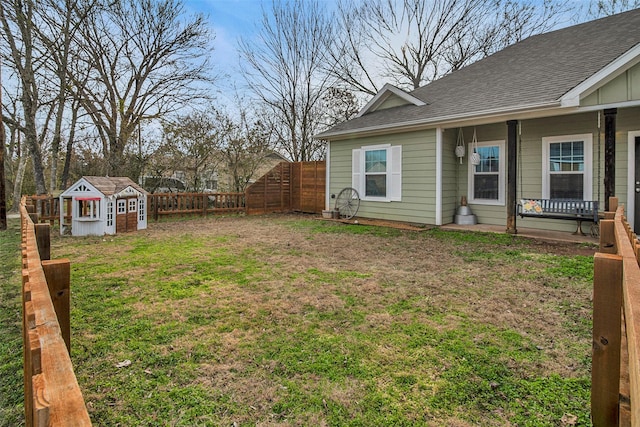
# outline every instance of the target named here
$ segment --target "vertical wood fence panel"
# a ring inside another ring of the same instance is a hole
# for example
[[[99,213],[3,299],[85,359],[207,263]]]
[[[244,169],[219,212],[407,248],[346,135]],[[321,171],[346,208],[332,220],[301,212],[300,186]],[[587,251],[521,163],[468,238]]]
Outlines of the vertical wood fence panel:
[[[326,167],[324,161],[314,161],[310,162],[298,162],[292,163],[282,162],[246,189],[247,205],[247,214],[260,214],[278,212],[298,211],[308,213],[321,213],[325,206],[325,193]]]
[[[281,162],[273,168],[246,189],[246,213],[252,215],[279,212],[286,212],[292,210],[290,196],[291,192],[292,164],[285,162]]]

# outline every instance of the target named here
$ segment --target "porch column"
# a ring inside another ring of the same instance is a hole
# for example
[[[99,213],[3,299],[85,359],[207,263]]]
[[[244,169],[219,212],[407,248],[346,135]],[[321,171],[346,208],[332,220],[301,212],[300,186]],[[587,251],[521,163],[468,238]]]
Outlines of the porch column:
[[[609,198],[615,195],[615,147],[616,119],[617,109],[615,108],[604,110],[605,133],[604,162],[604,168],[605,174],[604,178],[605,204],[605,211],[609,211]]]
[[[517,178],[517,130],[518,120],[509,120],[507,123],[508,130],[507,141],[507,191],[506,198],[507,220],[507,227],[506,232],[510,234],[517,234],[516,223],[516,200]]]

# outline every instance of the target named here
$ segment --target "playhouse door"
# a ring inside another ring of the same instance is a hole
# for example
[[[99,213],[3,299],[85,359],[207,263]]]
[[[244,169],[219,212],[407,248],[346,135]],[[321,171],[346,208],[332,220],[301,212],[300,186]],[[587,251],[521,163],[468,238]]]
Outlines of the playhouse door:
[[[137,205],[138,201],[136,197],[131,198],[123,198],[117,200],[116,229],[116,233],[123,232],[137,231]]]

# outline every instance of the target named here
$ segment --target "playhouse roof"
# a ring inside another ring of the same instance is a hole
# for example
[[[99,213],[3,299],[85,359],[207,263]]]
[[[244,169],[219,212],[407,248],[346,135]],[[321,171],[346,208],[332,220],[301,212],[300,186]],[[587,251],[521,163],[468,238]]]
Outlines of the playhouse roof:
[[[143,194],[148,194],[145,190],[128,177],[88,176],[81,177],[106,196],[111,196],[120,192],[128,187],[131,187]]]

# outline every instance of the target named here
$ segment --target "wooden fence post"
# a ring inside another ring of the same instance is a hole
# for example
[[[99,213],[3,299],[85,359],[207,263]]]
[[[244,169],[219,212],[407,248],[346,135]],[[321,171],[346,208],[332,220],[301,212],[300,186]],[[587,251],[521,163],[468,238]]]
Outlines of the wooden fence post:
[[[42,265],[48,286],[50,294],[60,327],[62,336],[70,356],[71,352],[70,345],[70,263],[68,259],[55,260],[43,261]]]
[[[39,224],[34,222],[34,228],[39,256],[42,261],[50,259],[50,225],[47,223]]]
[[[593,427],[610,426],[617,426],[619,419],[620,363],[621,325],[623,262],[620,255],[596,253],[594,259],[593,327],[591,406]]]
[[[609,199],[609,207],[608,211],[612,212],[616,212],[618,207],[618,198],[614,196],[610,196]]]
[[[616,241],[615,232],[615,221],[612,219],[599,220],[600,234],[600,241],[599,252],[604,253],[613,254],[617,253]]]

